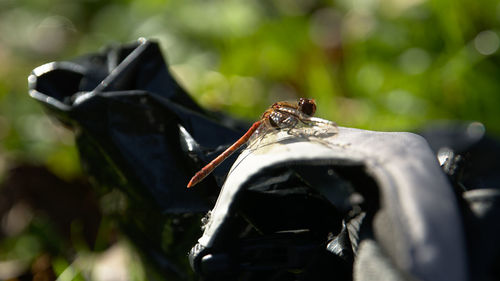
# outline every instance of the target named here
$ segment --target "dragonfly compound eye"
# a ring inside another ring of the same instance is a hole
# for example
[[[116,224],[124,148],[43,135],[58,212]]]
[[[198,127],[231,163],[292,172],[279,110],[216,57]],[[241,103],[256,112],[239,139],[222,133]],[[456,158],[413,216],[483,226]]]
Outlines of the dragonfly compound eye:
[[[299,103],[298,101],[299,110],[303,113],[310,116],[313,116],[316,110],[316,105],[314,99],[300,98]]]

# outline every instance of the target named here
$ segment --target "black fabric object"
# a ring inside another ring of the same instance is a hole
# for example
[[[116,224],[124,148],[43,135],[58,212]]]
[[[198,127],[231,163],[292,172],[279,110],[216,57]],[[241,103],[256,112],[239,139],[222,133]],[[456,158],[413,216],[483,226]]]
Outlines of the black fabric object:
[[[461,208],[464,221],[471,275],[472,280],[482,280],[487,281],[500,280],[500,243],[498,239],[500,235],[500,153],[500,142],[488,134],[484,125],[478,121],[470,122],[442,121],[430,125],[421,130],[420,134],[426,138],[442,164],[443,169],[448,176],[455,189],[461,204]]]
[[[451,280],[498,280],[499,251],[498,234],[498,157],[500,151],[497,140],[479,136],[477,127],[440,126],[421,132],[425,138],[406,132],[378,132],[340,127],[337,135],[317,139],[290,135],[266,145],[263,150],[248,149],[231,157],[195,188],[187,190],[185,186],[192,175],[241,136],[250,125],[203,109],[193,101],[172,76],[157,44],[153,41],[141,39],[131,44],[110,46],[98,53],[86,55],[71,61],[49,63],[36,68],[29,78],[30,96],[39,101],[50,114],[74,131],[83,166],[96,183],[101,194],[116,189],[127,199],[127,209],[120,214],[121,227],[141,251],[160,271],[164,280]]]
[[[125,182],[134,186],[129,190],[131,194],[138,193],[156,202],[162,212],[177,213],[208,211],[210,204],[206,199],[205,188],[198,188],[186,193],[185,184],[197,168],[193,163],[191,155],[205,157],[208,151],[215,150],[220,143],[228,143],[235,140],[240,134],[237,129],[222,127],[212,119],[207,118],[207,113],[196,104],[172,78],[164,61],[157,44],[150,41],[140,41],[136,44],[112,47],[99,54],[89,55],[71,62],[55,62],[38,67],[30,77],[30,95],[39,101],[62,121],[75,130],[81,148],[95,145],[97,150],[86,152],[94,154],[86,159],[87,154],[81,154],[89,169],[102,168],[102,163],[91,163],[95,161],[106,161],[123,180],[113,179],[112,185],[120,185]],[[197,143],[189,143],[190,139],[182,138],[187,132]],[[215,134],[221,141],[213,140]],[[104,179],[110,175],[101,175]],[[106,155],[101,157],[95,154],[102,154]]]
[[[218,191],[216,180],[221,182],[224,178],[230,163],[222,165],[196,189],[187,190],[186,185],[190,177],[208,161],[223,150],[225,144],[233,142],[241,135],[244,125],[233,120],[225,119],[201,109],[185,92],[171,76],[157,43],[142,39],[127,45],[113,45],[98,53],[86,55],[71,61],[53,62],[37,67],[28,78],[30,96],[39,101],[50,114],[74,131],[83,167],[98,186],[98,193],[102,194],[117,190],[127,199],[127,210],[119,216],[123,228],[145,254],[171,280],[184,280],[192,278],[192,272],[187,266],[186,255],[200,231],[199,224],[202,215],[212,207]],[[169,236],[175,243],[160,247],[165,244],[164,236]]]

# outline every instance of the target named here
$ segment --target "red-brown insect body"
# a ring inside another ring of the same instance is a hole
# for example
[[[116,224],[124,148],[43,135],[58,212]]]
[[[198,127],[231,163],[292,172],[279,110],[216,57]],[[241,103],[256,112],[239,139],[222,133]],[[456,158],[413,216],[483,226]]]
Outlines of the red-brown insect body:
[[[218,156],[194,175],[190,181],[187,186],[189,188],[194,185],[198,183],[211,173],[215,168],[227,158],[239,148],[246,143],[254,132],[260,127],[264,120],[261,119],[253,124],[249,130],[237,141]]]
[[[198,183],[211,173],[215,168],[239,148],[249,141],[252,136],[258,131],[266,131],[270,128],[280,129],[281,128],[292,128],[300,121],[304,122],[312,117],[316,110],[316,105],[314,99],[309,99],[301,98],[296,105],[288,102],[276,102],[262,114],[261,119],[253,124],[249,130],[237,141],[198,172],[192,177],[187,186],[189,188]]]

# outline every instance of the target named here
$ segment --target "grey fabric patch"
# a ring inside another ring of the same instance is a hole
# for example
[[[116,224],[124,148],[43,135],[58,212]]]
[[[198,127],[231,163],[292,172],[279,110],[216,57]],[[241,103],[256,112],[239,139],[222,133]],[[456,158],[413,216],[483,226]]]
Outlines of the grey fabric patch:
[[[356,163],[366,167],[366,173],[374,179],[378,186],[381,199],[380,205],[384,210],[387,223],[375,235],[393,234],[396,241],[388,239],[379,239],[380,247],[389,249],[388,254],[398,269],[422,280],[449,280],[462,281],[468,278],[465,242],[460,214],[452,188],[446,178],[435,156],[424,139],[416,134],[400,132],[379,132],[340,127],[337,135],[323,137],[307,137],[307,134],[291,134],[286,131],[276,131],[260,141],[259,146],[251,146],[242,152],[230,171],[204,233],[198,242],[207,247],[212,247],[219,242],[217,234],[229,220],[235,199],[242,187],[257,174],[261,171],[289,163],[300,163],[304,165],[342,165]]]
[[[357,258],[355,259],[353,271],[353,280],[356,281],[416,281],[416,279],[406,276],[396,268],[394,264],[390,260],[382,251],[377,243],[374,240],[366,239],[360,242]]]

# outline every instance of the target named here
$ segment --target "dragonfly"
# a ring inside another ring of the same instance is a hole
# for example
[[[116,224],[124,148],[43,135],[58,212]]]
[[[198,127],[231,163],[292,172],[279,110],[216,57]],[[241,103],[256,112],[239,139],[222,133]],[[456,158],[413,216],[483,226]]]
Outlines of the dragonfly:
[[[255,122],[245,134],[233,144],[194,175],[187,185],[187,189],[197,184],[210,174],[215,168],[230,156],[237,150],[244,145],[263,136],[271,130],[282,129],[286,129],[290,130],[294,128],[299,124],[311,127],[322,126],[320,127],[328,126],[332,132],[337,132],[337,126],[335,122],[315,117],[313,117],[316,111],[316,103],[314,99],[300,98],[296,104],[284,101],[276,102],[264,112],[259,120]]]

